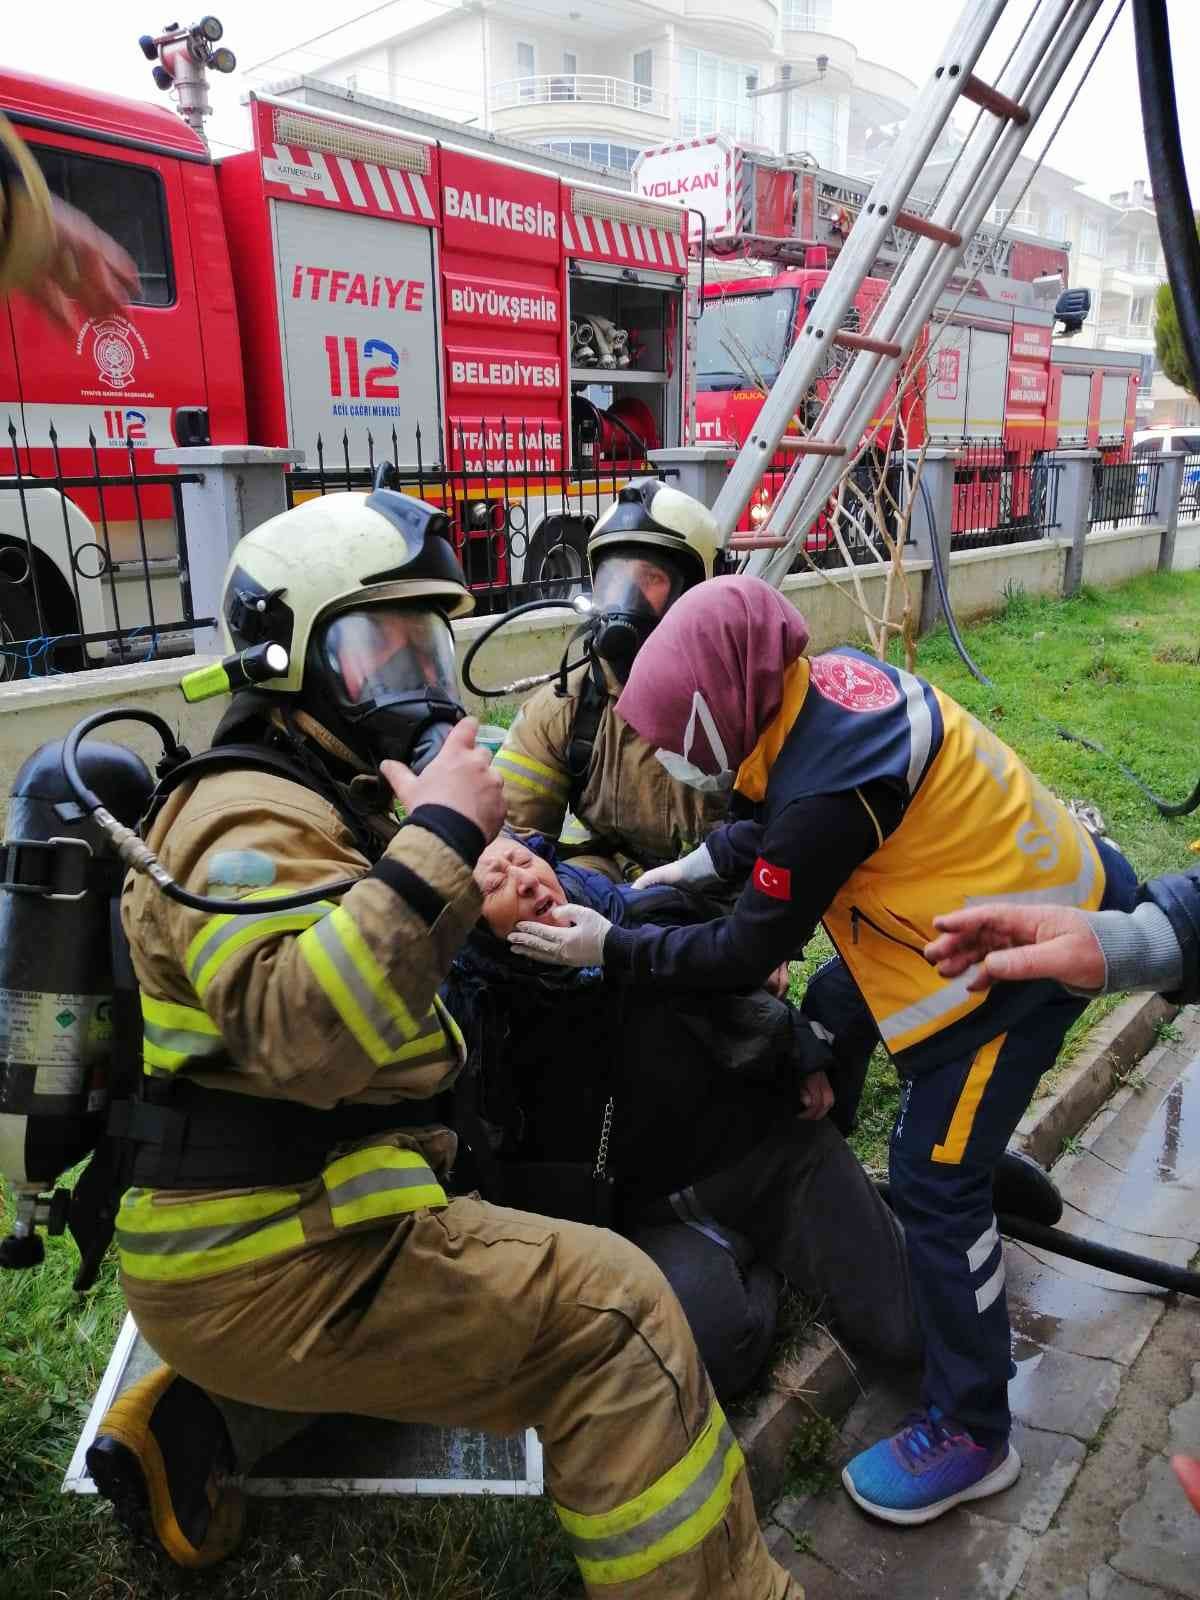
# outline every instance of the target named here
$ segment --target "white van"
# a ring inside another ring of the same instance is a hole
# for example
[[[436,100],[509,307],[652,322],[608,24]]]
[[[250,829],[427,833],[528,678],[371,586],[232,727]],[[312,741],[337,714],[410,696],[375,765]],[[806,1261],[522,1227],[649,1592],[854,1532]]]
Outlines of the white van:
[[[1168,452],[1185,452],[1189,458],[1185,465],[1181,495],[1181,514],[1193,518],[1200,518],[1200,425],[1186,427],[1167,425],[1135,432],[1133,439],[1133,453],[1135,458],[1152,458]],[[1143,469],[1139,474],[1139,489],[1144,491],[1150,474]]]

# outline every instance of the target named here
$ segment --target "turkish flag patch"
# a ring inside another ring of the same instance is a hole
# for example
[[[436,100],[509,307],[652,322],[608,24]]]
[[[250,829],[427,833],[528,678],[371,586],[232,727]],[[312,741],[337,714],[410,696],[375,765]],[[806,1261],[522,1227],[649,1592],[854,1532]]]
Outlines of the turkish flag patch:
[[[756,861],[752,875],[752,881],[755,887],[770,897],[783,901],[791,901],[791,873],[789,869],[776,866],[759,857]]]

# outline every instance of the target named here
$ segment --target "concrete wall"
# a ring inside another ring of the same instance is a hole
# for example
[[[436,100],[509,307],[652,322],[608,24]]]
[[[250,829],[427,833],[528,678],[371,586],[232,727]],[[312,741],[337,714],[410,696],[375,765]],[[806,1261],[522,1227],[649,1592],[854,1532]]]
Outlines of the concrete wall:
[[[222,697],[190,707],[177,688],[182,673],[214,657],[187,657],[174,660],[0,684],[0,802],[0,808],[6,807],[14,776],[25,758],[43,742],[63,738],[78,721],[96,712],[121,706],[156,711],[170,726],[178,739],[194,752],[206,748],[228,701]],[[160,742],[150,729],[132,723],[118,724],[97,734],[135,749],[152,768],[161,753]]]
[[[190,707],[177,689],[182,674],[216,658],[206,656],[0,684],[0,796],[6,796],[22,760],[41,743],[64,736],[82,717],[109,706],[128,705],[157,711],[190,749],[205,748],[227,703],[223,697]],[[1049,540],[953,555],[951,562],[951,597],[960,620],[994,611],[1003,603],[1006,583],[1030,594],[1060,593],[1066,541]],[[545,617],[523,617],[506,626],[497,644],[483,648],[476,675],[487,685],[554,671],[579,618],[571,613],[548,612]],[[866,631],[848,572],[808,573],[785,579],[784,592],[808,620],[813,651],[865,641]],[[1094,534],[1087,542],[1083,581],[1099,586],[1114,584],[1156,567],[1161,533],[1139,529]],[[1183,524],[1176,538],[1175,570],[1195,570],[1200,564],[1200,524]],[[116,724],[109,736],[134,748],[151,764],[159,754],[158,741],[147,728]],[[858,568],[867,606],[880,615],[887,573],[885,565]],[[470,618],[455,625],[459,664],[470,645],[496,618]],[[522,692],[506,700],[480,700],[464,693],[466,706],[485,723],[523,698]],[[931,580],[928,561],[914,561],[907,568],[914,616],[920,613],[923,585]]]
[[[828,574],[808,573],[792,576],[784,580],[783,592],[803,614],[810,630],[810,650],[817,652],[844,643],[865,644],[867,631],[849,573],[843,571]],[[858,568],[866,605],[877,618],[882,614],[888,567],[882,563]],[[928,561],[915,561],[906,565],[914,624],[920,615],[924,582],[928,581],[929,565]],[[898,618],[901,613],[900,593],[897,587],[891,613]]]
[[[1200,565],[1200,522],[1180,523],[1176,535],[1174,561],[1174,570],[1196,570]]]
[[[1046,539],[1022,544],[957,553],[951,556],[950,587],[951,603],[958,620],[966,620],[995,611],[1004,601],[1006,584],[1032,595],[1056,595],[1062,593],[1066,541]]]
[[[1094,533],[1089,536],[1085,549],[1082,582],[1096,586],[1114,585],[1157,568],[1162,535],[1160,529],[1149,531],[1138,528]]]

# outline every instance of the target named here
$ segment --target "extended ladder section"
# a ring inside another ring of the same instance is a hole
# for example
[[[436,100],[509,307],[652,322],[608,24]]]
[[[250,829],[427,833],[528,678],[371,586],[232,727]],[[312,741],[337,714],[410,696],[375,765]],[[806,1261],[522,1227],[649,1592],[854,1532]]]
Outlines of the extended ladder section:
[[[806,533],[826,505],[951,278],[969,241],[990,209],[1025,142],[1078,49],[1104,0],[1039,0],[996,86],[983,83],[973,71],[1006,8],[1007,0],[969,0],[902,131],[736,459],[713,509],[725,544],[732,551],[752,551],[745,569],[779,585]],[[924,216],[908,208],[912,188],[953,112],[964,99],[981,109],[932,209]],[[887,234],[895,226],[912,235],[913,245],[888,285],[866,332],[852,333],[841,328]],[[831,343],[852,351],[811,432],[802,438],[786,432],[826,364]],[[766,519],[753,534],[732,535],[752,495],[781,448],[796,454]]]

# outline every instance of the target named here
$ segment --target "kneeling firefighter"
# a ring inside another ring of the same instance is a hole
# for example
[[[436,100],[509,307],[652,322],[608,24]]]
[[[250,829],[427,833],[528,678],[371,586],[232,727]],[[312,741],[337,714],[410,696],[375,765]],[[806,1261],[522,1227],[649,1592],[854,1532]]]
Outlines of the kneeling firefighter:
[[[222,1418],[204,1391],[274,1410],[344,1412],[510,1433],[536,1423],[544,1444],[547,1480],[589,1594],[797,1598],[801,1593],[763,1547],[739,1450],[713,1397],[679,1307],[656,1268],[617,1236],[447,1194],[456,1138],[441,1120],[438,1096],[460,1072],[463,1042],[435,994],[482,905],[471,866],[502,820],[501,792],[458,702],[450,618],[470,605],[442,515],[389,489],[315,499],[262,525],[237,546],[227,578],[222,617],[233,647],[283,646],[288,670],[235,697],[212,749],[161,785],[146,840],[158,872],[128,881],[121,910],[142,1002],[143,1093],[117,1120],[126,1152],[116,1232],[124,1290],[141,1332],[169,1365],[133,1386],[104,1418],[88,1465],[121,1514],[189,1565],[207,1565],[237,1542],[240,1508],[228,1486],[207,1476]]]
[[[587,547],[593,590],[585,637],[585,660],[527,698],[495,761],[504,783],[507,818],[512,828],[557,840],[564,855],[587,856],[587,865],[612,874],[614,858],[626,870],[662,864],[701,841],[725,816],[724,798],[700,795],[671,779],[654,759],[652,749],[615,715],[614,708],[638,650],[672,604],[686,591],[715,574],[720,540],[712,513],[697,500],[651,476],[628,483],[594,526]]]

